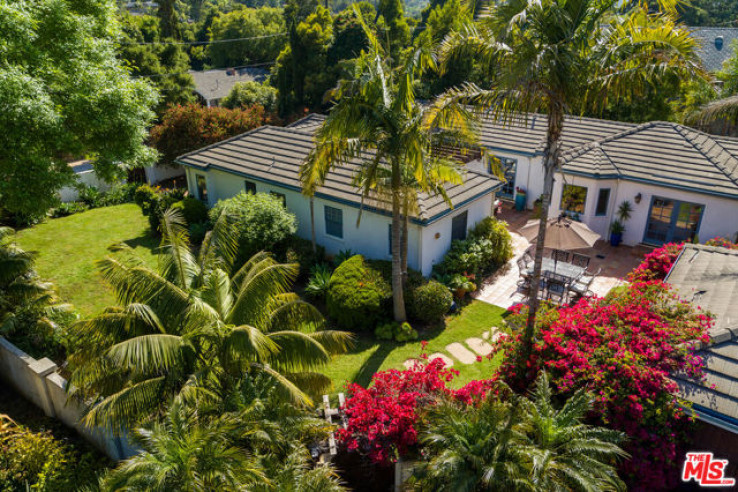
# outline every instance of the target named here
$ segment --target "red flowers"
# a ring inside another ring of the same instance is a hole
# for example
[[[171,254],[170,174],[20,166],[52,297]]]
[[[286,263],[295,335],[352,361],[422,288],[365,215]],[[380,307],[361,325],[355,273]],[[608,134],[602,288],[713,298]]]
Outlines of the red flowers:
[[[659,281],[630,283],[627,289],[604,299],[583,299],[576,305],[559,309],[545,308],[539,313],[538,333],[532,356],[523,365],[519,361],[523,354],[519,341],[507,342],[505,362],[500,370],[501,377],[512,384],[531,381],[540,370],[545,368],[551,376],[552,383],[565,394],[582,387],[589,389],[595,396],[595,417],[598,421],[632,436],[628,450],[633,457],[625,463],[622,469],[635,487],[650,491],[668,486],[676,475],[671,468],[678,458],[677,450],[688,424],[674,396],[677,388],[668,375],[675,370],[698,376],[702,374],[702,360],[693,355],[694,341],[705,340],[712,320],[689,304],[679,301],[667,285]],[[517,324],[524,323],[527,313],[525,308],[516,307],[508,321]],[[517,367],[528,367],[527,374],[516,376],[512,371]]]
[[[628,279],[633,282],[656,280],[663,280],[670,270],[674,262],[683,248],[683,244],[669,243],[648,253],[641,264],[630,273]]]

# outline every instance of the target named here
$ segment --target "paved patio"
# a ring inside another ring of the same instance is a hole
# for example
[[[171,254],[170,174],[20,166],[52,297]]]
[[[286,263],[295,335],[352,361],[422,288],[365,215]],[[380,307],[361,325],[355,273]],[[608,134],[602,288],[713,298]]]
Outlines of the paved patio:
[[[517,212],[509,204],[505,203],[500,218],[508,222],[514,245],[514,258],[483,286],[475,295],[476,299],[481,300],[505,308],[509,307],[524,300],[522,293],[518,289],[517,283],[520,279],[520,273],[516,262],[531,244],[516,232],[528,221],[532,219],[532,211]],[[612,288],[623,283],[624,277],[638,264],[649,249],[643,246],[630,247],[624,246],[612,247],[608,241],[600,240],[591,249],[577,250],[577,252],[591,257],[589,270],[594,271],[603,268],[590,289],[598,296],[604,296]]]

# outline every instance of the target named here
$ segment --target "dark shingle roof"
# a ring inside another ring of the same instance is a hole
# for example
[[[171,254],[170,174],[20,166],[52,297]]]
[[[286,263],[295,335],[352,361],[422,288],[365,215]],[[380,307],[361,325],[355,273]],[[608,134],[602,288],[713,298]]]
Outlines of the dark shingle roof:
[[[715,137],[678,124],[666,122],[649,122],[597,141],[586,144],[562,154],[563,171],[598,176],[609,176],[639,181],[646,181],[665,186],[691,189],[697,192],[738,197],[738,141],[724,137]]]
[[[679,387],[680,396],[694,403],[697,410],[704,409],[733,418],[738,420],[738,251],[729,250],[724,248],[687,244],[670,271],[666,281],[676,287],[681,297],[710,312],[715,316],[715,325],[710,331],[710,344],[696,353],[705,360],[706,367],[706,378],[702,381],[697,381],[682,374],[675,374],[674,378]]]
[[[308,131],[300,127],[276,127],[267,125],[238,136],[181,156],[176,161],[182,164],[201,169],[212,168],[234,173],[297,190],[301,190],[299,169],[313,147],[313,133],[317,126],[306,125]],[[359,206],[362,202],[361,192],[351,183],[359,166],[356,162],[336,169],[328,174],[324,185],[317,190],[316,196],[349,203]],[[468,171],[463,185],[448,186],[447,193],[455,207],[489,192],[501,185],[498,180],[486,174]],[[430,221],[450,209],[440,196],[431,196],[421,193],[418,197],[418,210],[413,218],[423,222]],[[388,210],[388,204],[381,200],[364,200],[364,206],[371,209]]]
[[[263,82],[268,74],[267,70],[259,68],[241,68],[239,69],[216,69],[205,71],[189,71],[194,80],[195,87],[195,91],[207,101],[220,99],[228,95],[231,90],[236,83],[250,81]]]
[[[313,133],[322,125],[326,118],[324,115],[316,113],[312,113],[300,119],[295,121],[287,126],[289,128],[293,128],[297,130]]]
[[[700,45],[698,52],[704,66],[708,71],[713,72],[721,70],[723,63],[736,52],[732,44],[734,40],[738,40],[738,28],[714,27],[696,27],[692,28],[692,36],[698,40]],[[717,40],[722,39],[722,42]]]
[[[532,113],[527,116],[519,115],[508,121],[501,121],[490,116],[483,118],[480,139],[480,143],[491,150],[504,150],[531,155],[543,153],[547,129],[547,116],[539,114]],[[562,136],[562,150],[568,150],[611,135],[620,133],[636,126],[636,124],[591,118],[567,116],[564,124]]]

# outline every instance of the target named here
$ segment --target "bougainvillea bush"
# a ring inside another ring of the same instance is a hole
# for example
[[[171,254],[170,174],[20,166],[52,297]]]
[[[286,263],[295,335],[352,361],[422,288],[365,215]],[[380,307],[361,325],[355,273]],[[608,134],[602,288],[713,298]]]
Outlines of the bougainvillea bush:
[[[606,298],[581,299],[576,305],[556,309],[552,306],[543,306],[537,318],[537,333],[532,354],[527,361],[520,360],[525,354],[519,336],[505,339],[500,343],[507,356],[497,375],[514,388],[521,389],[528,386],[542,369],[548,370],[553,385],[564,397],[582,386],[596,395],[594,421],[628,433],[631,442],[625,448],[633,457],[621,466],[622,475],[637,490],[653,490],[669,487],[678,475],[674,467],[679,457],[677,450],[687,437],[691,419],[679,408],[675,397],[676,385],[668,376],[673,371],[683,371],[695,377],[702,376],[702,360],[694,355],[696,340],[707,342],[707,331],[711,325],[711,319],[690,304],[678,299],[669,286],[659,281],[634,282]],[[527,315],[527,306],[513,306],[508,322],[515,326],[524,326]],[[515,373],[520,366],[528,368],[524,374]]]
[[[447,385],[458,374],[456,370],[445,368],[442,360],[436,358],[427,363],[427,356],[423,353],[419,362],[409,369],[381,371],[375,374],[371,384],[367,389],[353,383],[349,388],[349,395],[344,408],[348,422],[347,429],[339,429],[337,436],[352,451],[357,451],[366,456],[375,464],[388,465],[416,449],[423,410],[445,398],[452,398],[470,404],[478,403],[494,383],[490,381],[473,381],[458,390],[449,389]]]
[[[714,246],[728,248],[726,249],[738,250],[738,244],[735,243],[726,238],[720,237],[716,237],[705,242],[706,246]]]
[[[632,282],[659,280],[663,280],[669,272],[676,259],[683,248],[683,243],[668,243],[652,251],[645,255],[644,259],[629,275],[628,280]]]

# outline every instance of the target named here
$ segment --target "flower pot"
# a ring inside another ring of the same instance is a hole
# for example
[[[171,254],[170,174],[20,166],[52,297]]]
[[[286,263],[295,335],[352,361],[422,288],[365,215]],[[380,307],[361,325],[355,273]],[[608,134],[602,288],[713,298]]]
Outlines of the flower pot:
[[[613,246],[617,246],[622,242],[622,238],[623,234],[621,233],[611,232],[610,237],[610,244]]]
[[[515,197],[515,207],[516,211],[522,211],[525,209],[526,205],[527,198],[527,194],[523,193],[518,193]]]

